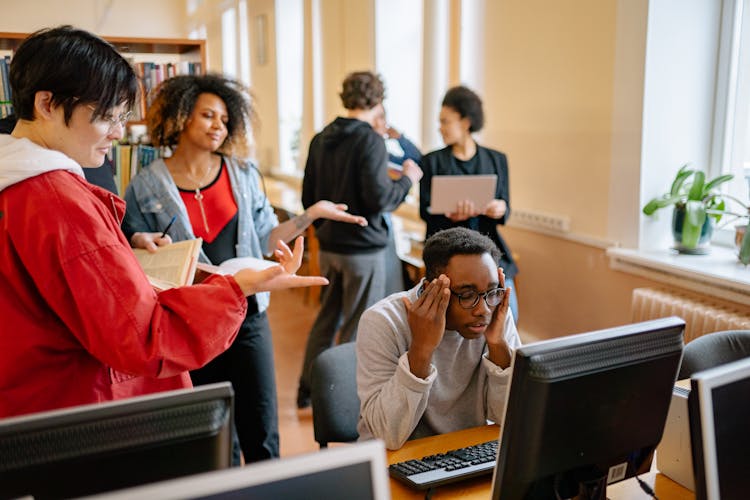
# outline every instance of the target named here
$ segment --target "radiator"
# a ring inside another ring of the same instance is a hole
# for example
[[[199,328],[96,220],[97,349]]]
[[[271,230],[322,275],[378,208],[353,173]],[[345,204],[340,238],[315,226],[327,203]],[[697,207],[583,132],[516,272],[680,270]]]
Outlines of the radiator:
[[[633,322],[643,321],[670,316],[679,316],[686,321],[685,339],[686,343],[704,334],[723,330],[746,329],[750,330],[750,311],[739,306],[721,302],[710,298],[662,289],[646,288],[638,288],[633,290],[632,297],[632,318]]]

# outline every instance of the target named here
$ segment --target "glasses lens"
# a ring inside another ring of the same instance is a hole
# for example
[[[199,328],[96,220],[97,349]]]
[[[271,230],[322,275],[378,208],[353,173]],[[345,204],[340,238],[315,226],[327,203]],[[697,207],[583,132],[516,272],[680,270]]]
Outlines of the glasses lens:
[[[504,294],[505,288],[497,288],[486,292],[485,298],[489,306],[494,307],[498,305],[501,301]]]
[[[128,111],[128,112],[124,113],[118,117],[117,121],[120,125],[124,127],[130,119],[132,115],[132,112]]]
[[[459,303],[463,308],[470,309],[476,306],[478,302],[479,298],[479,294],[473,291],[469,291],[459,295]]]

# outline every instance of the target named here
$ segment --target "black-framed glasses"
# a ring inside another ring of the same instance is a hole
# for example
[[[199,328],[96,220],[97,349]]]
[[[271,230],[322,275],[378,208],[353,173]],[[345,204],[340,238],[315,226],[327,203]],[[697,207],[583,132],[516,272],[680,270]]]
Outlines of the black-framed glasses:
[[[506,289],[502,287],[497,287],[481,293],[473,290],[458,293],[450,290],[451,294],[457,297],[460,306],[465,309],[473,309],[479,302],[480,298],[484,298],[486,304],[490,307],[496,307],[502,300]]]

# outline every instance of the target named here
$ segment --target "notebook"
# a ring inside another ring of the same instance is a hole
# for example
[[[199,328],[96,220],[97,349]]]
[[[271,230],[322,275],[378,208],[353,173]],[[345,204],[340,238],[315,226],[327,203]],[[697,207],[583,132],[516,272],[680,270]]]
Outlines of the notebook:
[[[459,202],[465,200],[472,200],[480,212],[491,201],[495,198],[497,175],[488,175],[438,175],[432,177],[431,192],[431,204],[428,211],[433,214],[441,214],[455,212]]]

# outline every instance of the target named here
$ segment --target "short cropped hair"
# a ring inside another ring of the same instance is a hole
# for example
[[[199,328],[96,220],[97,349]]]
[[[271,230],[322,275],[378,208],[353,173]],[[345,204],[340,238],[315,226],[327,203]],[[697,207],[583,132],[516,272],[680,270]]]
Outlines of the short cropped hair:
[[[353,72],[346,77],[342,84],[342,90],[340,94],[343,106],[349,110],[361,109],[366,110],[372,109],[383,101],[385,94],[384,84],[379,75],[366,71],[362,72]]]
[[[427,239],[423,251],[423,259],[426,270],[425,277],[429,282],[445,271],[451,258],[456,255],[478,255],[489,254],[497,265],[501,256],[501,252],[490,238],[476,231],[463,227],[455,227],[436,232]]]
[[[217,95],[224,103],[228,112],[227,137],[218,152],[232,156],[249,157],[252,145],[252,127],[255,115],[249,90],[237,80],[217,74],[207,74],[205,75],[182,75],[165,80],[155,91],[155,95],[147,114],[147,121],[153,145],[172,147],[176,145],[189,117],[192,113],[199,96],[204,93]]]
[[[458,86],[452,88],[447,91],[442,102],[442,106],[450,108],[458,112],[461,118],[468,118],[470,123],[469,132],[477,132],[482,129],[484,122],[484,116],[481,98],[475,92],[464,86]]]
[[[40,91],[49,91],[52,95],[52,105],[63,107],[65,124],[68,125],[75,106],[90,104],[94,106],[92,121],[106,116],[111,108],[123,104],[128,108],[132,107],[138,92],[137,77],[132,67],[111,44],[91,33],[67,25],[37,31],[23,41],[12,58],[9,75],[14,111],[19,119],[34,121],[35,94]]]

